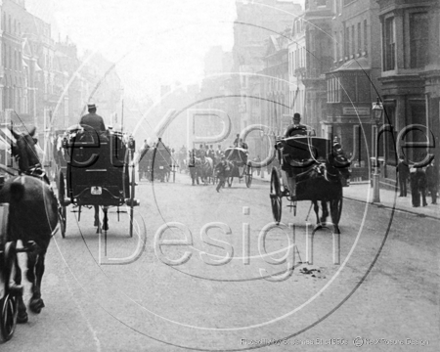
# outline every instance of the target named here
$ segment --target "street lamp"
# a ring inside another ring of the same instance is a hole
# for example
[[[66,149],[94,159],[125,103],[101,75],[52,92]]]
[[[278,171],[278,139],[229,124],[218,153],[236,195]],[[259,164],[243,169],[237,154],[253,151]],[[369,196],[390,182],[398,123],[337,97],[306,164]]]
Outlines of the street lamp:
[[[373,105],[372,108],[373,121],[375,125],[372,126],[372,146],[374,153],[374,162],[373,185],[373,203],[380,203],[380,194],[379,175],[379,171],[378,166],[379,168],[378,155],[378,133],[379,125],[382,120],[383,110],[384,112],[383,106],[378,97],[377,100]]]

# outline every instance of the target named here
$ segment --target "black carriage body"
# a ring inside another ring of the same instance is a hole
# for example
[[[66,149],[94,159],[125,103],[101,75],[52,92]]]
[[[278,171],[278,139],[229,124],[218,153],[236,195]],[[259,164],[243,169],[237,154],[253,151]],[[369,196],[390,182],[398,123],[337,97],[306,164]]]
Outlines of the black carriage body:
[[[146,173],[149,180],[153,177],[156,179],[161,179],[165,177],[165,175],[170,173],[172,163],[171,154],[168,148],[162,145],[162,146],[149,149],[142,158],[139,162],[139,168],[142,173]]]
[[[225,150],[225,158],[232,163],[233,167],[230,174],[230,177],[241,177],[244,175],[239,173],[239,167],[243,167],[243,172],[244,170],[244,166],[246,166],[248,157],[246,149],[238,148],[230,148]]]
[[[277,147],[279,164],[282,170],[287,173],[287,177],[294,177],[296,181],[296,200],[331,200],[335,195],[330,192],[326,193],[319,189],[327,184],[323,174],[315,173],[316,169],[311,170],[321,163],[329,162],[333,150],[331,141],[325,138],[304,136],[299,137],[297,136],[283,139],[279,141]],[[340,175],[340,180],[341,186],[345,184],[345,179]],[[310,177],[315,179],[311,182]]]
[[[68,157],[66,178],[67,194],[73,204],[80,205],[122,206],[130,196],[127,147],[122,140],[122,136],[118,133],[107,133],[99,134],[95,132],[86,132],[85,135],[77,135],[71,138],[66,148]]]

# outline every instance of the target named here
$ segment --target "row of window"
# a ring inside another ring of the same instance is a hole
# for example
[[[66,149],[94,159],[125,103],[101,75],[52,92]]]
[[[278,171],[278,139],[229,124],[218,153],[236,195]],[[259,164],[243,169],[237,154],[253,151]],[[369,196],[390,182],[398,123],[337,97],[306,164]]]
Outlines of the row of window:
[[[16,35],[17,36],[21,36],[21,24],[18,20],[14,19],[12,21],[11,15],[6,15],[5,11],[4,13],[3,11],[2,22],[1,27],[4,32]]]
[[[304,20],[303,18],[299,18],[295,20],[294,20],[292,28],[292,37],[293,37],[303,32],[304,30]]]
[[[327,103],[334,103],[344,102],[348,103],[367,103],[371,101],[370,94],[370,83],[367,76],[363,74],[350,74],[339,77],[329,77],[327,80]]]
[[[13,109],[22,113],[29,113],[29,106],[28,102],[27,91],[17,87],[11,88],[13,87],[3,87],[3,109]]]
[[[408,45],[410,54],[405,63],[406,68],[422,68],[427,64],[428,60],[429,24],[429,17],[427,12],[412,12],[403,18],[403,22],[406,22],[409,28],[406,31],[404,23],[400,32],[403,34],[402,38],[409,38],[407,42],[402,43],[401,51],[403,52],[403,48]],[[396,21],[395,17],[388,17],[383,20],[383,65],[384,71],[394,70],[396,67],[396,50],[398,50],[396,43],[396,37],[397,33],[396,28]]]
[[[2,61],[5,68],[6,69],[8,69],[20,71],[22,70],[22,55],[21,51],[16,49],[11,46],[10,46],[3,42],[2,47]]]
[[[355,55],[359,53],[368,51],[368,23],[366,19],[355,24],[348,25],[342,30],[338,32],[336,30],[334,33],[334,56],[337,61],[346,57],[350,57],[351,55]]]
[[[290,66],[290,74],[293,75],[295,74],[295,70],[306,66],[306,49],[305,47],[301,47],[294,50],[289,53],[290,57],[289,56]]]

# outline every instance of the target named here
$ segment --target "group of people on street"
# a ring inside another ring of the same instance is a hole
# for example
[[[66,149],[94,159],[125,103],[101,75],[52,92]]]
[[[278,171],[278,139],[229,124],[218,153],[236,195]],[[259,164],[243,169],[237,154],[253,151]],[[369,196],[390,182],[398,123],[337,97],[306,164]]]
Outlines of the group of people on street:
[[[427,206],[428,204],[426,198],[428,191],[431,197],[431,204],[437,204],[438,181],[438,175],[435,170],[433,158],[427,166],[422,167],[412,166],[411,168],[401,155],[397,167],[399,183],[400,193],[399,197],[407,197],[407,184],[409,179],[411,190],[412,207]]]

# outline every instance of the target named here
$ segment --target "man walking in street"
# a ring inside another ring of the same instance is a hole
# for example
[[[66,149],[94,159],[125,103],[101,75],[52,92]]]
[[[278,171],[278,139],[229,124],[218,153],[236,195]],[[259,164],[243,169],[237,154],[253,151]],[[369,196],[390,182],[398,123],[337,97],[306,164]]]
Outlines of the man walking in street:
[[[437,201],[438,181],[438,175],[436,172],[434,165],[434,160],[432,160],[432,162],[427,166],[426,171],[427,186],[431,196],[432,202],[431,204],[437,204],[436,199]]]
[[[399,156],[399,161],[397,166],[397,170],[399,179],[399,183],[400,193],[399,197],[406,197],[407,195],[407,181],[409,173],[409,168],[407,164],[404,160],[403,156]]]
[[[410,170],[410,178],[411,194],[412,206],[415,207],[419,207],[420,205],[420,194],[418,186],[418,180],[416,170],[417,172],[416,168],[412,167]]]
[[[420,192],[423,206],[427,206],[426,195],[427,181],[425,172],[424,168],[417,168],[416,174],[417,176],[418,181],[418,185]]]
[[[217,193],[223,187],[224,187],[227,174],[229,170],[229,165],[224,156],[222,156],[220,161],[215,167],[215,171],[218,179],[218,183],[216,189]]]

